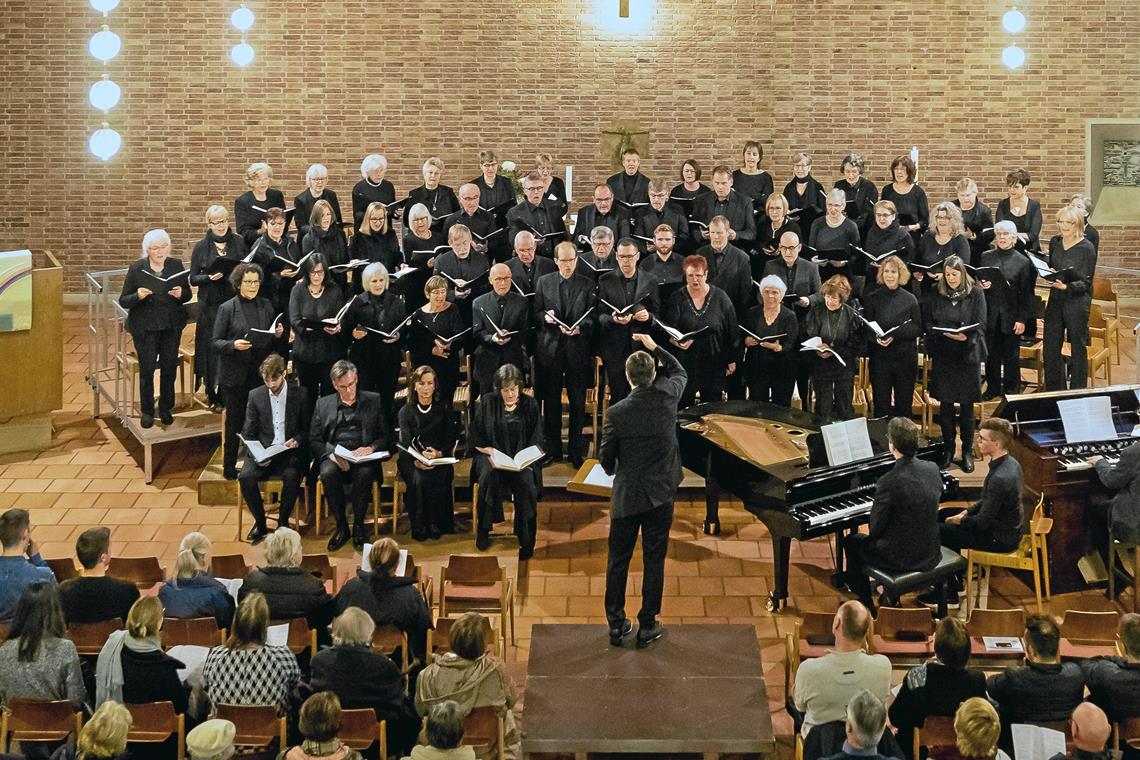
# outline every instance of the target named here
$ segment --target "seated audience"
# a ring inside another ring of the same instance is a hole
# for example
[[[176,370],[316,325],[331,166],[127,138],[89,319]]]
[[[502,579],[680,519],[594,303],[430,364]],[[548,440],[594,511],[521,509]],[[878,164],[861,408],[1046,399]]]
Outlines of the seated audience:
[[[356,577],[349,579],[336,597],[337,610],[342,613],[350,607],[357,607],[367,612],[378,626],[392,626],[408,633],[410,652],[423,663],[426,655],[426,631],[432,627],[431,614],[414,578],[394,575],[400,558],[400,547],[394,539],[385,537],[372,544],[369,555],[370,571],[358,571]]]
[[[106,527],[97,527],[84,530],[76,541],[76,554],[82,567],[80,577],[69,579],[60,585],[60,596],[65,618],[69,624],[98,622],[117,618],[125,621],[132,605],[140,596],[136,586],[132,583],[109,577],[105,574],[110,563],[110,529]]]
[[[477,760],[474,747],[462,744],[464,733],[464,717],[457,703],[450,700],[445,700],[434,705],[429,709],[426,718],[424,731],[428,744],[413,747],[410,754],[410,760]]]
[[[376,625],[370,616],[359,607],[349,607],[334,620],[331,627],[332,647],[323,649],[312,658],[310,683],[313,690],[334,692],[345,709],[372,708],[379,720],[386,720],[389,753],[405,754],[415,744],[421,723],[404,690],[403,676],[398,665],[390,657],[372,651],[372,641]]]
[[[83,726],[78,735],[74,752],[66,743],[52,754],[51,760],[124,760],[132,756],[127,753],[128,735],[132,727],[133,721],[132,715],[124,705],[114,702],[104,702]]]
[[[196,531],[188,534],[182,540],[176,561],[174,577],[166,581],[159,590],[158,597],[164,606],[166,617],[182,619],[204,617],[214,617],[219,629],[228,627],[234,613],[235,603],[225,586],[210,574],[211,549],[212,545],[208,537]]]
[[[963,702],[956,711],[954,719],[954,726],[956,737],[956,752],[943,752],[939,754],[940,760],[1010,760],[1010,756],[998,747],[1001,730],[1000,719],[994,706],[985,697],[971,697]]]
[[[163,622],[163,607],[156,597],[148,596],[140,599],[132,606],[126,620],[126,628],[109,636],[98,657],[96,665],[96,702],[101,705],[109,701],[135,704],[158,701],[171,701],[178,713],[185,713],[188,705],[188,693],[177,673],[185,664],[163,652],[160,630]]]
[[[51,701],[69,699],[77,705],[86,703],[87,694],[75,645],[66,635],[64,618],[55,584],[37,580],[26,588],[17,605],[7,639],[0,647],[0,705],[12,699],[27,699]]]
[[[1028,617],[1023,637],[1026,665],[1007,669],[989,677],[986,686],[989,697],[997,704],[1004,728],[1014,723],[1067,721],[1074,708],[1084,699],[1085,679],[1080,666],[1073,662],[1062,662],[1059,654],[1060,632],[1056,623],[1049,615],[1033,614]]]
[[[891,662],[881,654],[869,655],[864,648],[871,617],[867,608],[857,601],[847,601],[839,607],[833,621],[832,631],[835,637],[835,646],[826,656],[802,662],[796,674],[794,689],[794,709],[802,715],[792,717],[802,721],[801,734],[806,737],[813,726],[843,719],[848,702],[859,691],[866,689],[885,702],[890,694]]]
[[[56,581],[51,570],[39,555],[38,546],[32,539],[29,512],[23,509],[13,508],[0,515],[0,624],[10,625],[17,605],[25,589],[35,581],[45,581],[54,585]]]
[[[862,689],[851,697],[846,707],[845,728],[846,737],[840,752],[830,756],[829,760],[847,760],[851,758],[884,758],[879,752],[879,743],[886,729],[887,712],[883,701],[866,689]]]
[[[487,619],[478,613],[468,612],[452,625],[450,636],[451,651],[439,657],[419,674],[415,694],[416,709],[423,716],[435,705],[444,701],[455,701],[464,717],[475,707],[492,706],[505,718],[505,757],[515,760],[521,757],[521,728],[515,719],[513,709],[518,698],[516,688],[503,662],[486,651],[490,628]],[[489,748],[481,748],[476,754],[485,760],[493,755]]]
[[[310,628],[322,632],[332,619],[333,600],[327,592],[323,581],[301,567],[302,555],[302,545],[300,535],[290,528],[279,528],[268,537],[266,544],[266,565],[252,571],[245,578],[238,595],[239,602],[252,592],[262,593],[266,599],[271,620],[287,620],[295,618],[305,618]]]
[[[234,740],[236,733],[236,728],[231,721],[219,719],[212,719],[203,722],[190,731],[186,736],[186,749],[191,760],[229,760],[235,753]]]
[[[1119,625],[1118,636],[1123,648],[1124,657],[1098,657],[1082,661],[1081,665],[1086,677],[1090,701],[1103,709],[1114,723],[1124,719],[1140,717],[1140,614],[1130,613],[1123,616]]]
[[[321,691],[309,697],[301,707],[298,722],[298,728],[303,740],[301,744],[282,751],[278,756],[278,760],[362,760],[361,754],[343,743],[337,737],[340,727],[341,705],[336,695],[330,691]]]
[[[1104,711],[1096,705],[1089,702],[1083,702],[1074,709],[1069,722],[1071,738],[1071,752],[1054,754],[1051,760],[1107,760],[1106,745],[1112,733],[1112,728]]]
[[[285,714],[290,708],[290,694],[301,678],[300,668],[292,652],[286,646],[266,645],[266,636],[269,619],[268,607],[264,594],[254,592],[248,595],[238,607],[229,636],[225,644],[212,648],[207,656],[203,669],[204,690],[215,710],[218,704],[257,705],[275,705],[281,714]]]
[[[952,616],[946,616],[939,623],[935,633],[934,646],[935,658],[913,668],[906,675],[889,711],[891,724],[897,731],[897,740],[909,759],[913,748],[912,736],[914,728],[921,728],[927,716],[953,716],[962,702],[971,697],[985,697],[985,675],[979,671],[967,670],[971,649],[971,640],[964,623]]]

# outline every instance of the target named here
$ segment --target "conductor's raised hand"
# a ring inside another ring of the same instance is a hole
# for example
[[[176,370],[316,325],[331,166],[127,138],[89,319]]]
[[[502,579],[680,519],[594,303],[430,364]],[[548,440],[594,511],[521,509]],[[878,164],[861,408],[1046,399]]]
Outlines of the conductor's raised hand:
[[[656,350],[658,345],[650,335],[643,333],[632,333],[632,339],[642,344],[645,348],[647,350],[651,352]]]

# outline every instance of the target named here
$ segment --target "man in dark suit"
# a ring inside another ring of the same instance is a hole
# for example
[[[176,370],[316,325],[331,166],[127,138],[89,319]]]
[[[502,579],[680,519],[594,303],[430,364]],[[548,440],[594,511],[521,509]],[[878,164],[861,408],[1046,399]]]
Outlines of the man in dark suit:
[[[495,370],[506,364],[513,364],[524,371],[529,364],[525,348],[530,325],[530,301],[511,286],[511,270],[504,264],[495,264],[490,271],[491,292],[478,297],[473,303],[472,316],[473,338],[476,345],[473,360],[473,370],[481,394],[491,388]]]
[[[512,288],[526,295],[534,295],[536,281],[544,275],[556,271],[557,267],[551,259],[536,256],[537,244],[533,233],[523,230],[514,237],[514,256],[505,262],[511,274],[512,280]]]
[[[573,233],[573,242],[582,250],[590,249],[593,229],[600,226],[610,229],[615,240],[630,235],[631,226],[630,215],[626,209],[615,206],[615,193],[607,184],[599,184],[594,188],[593,203],[582,207],[578,212]]]
[[[936,566],[941,556],[937,517],[943,486],[938,464],[915,458],[918,447],[918,428],[911,420],[897,416],[888,424],[888,446],[896,464],[877,481],[867,534],[856,533],[845,540],[847,562],[846,582],[868,609],[872,609],[870,579],[860,571],[865,564],[896,571],[927,571]]]
[[[480,190],[478,184],[466,183],[459,188],[458,195],[460,209],[444,219],[442,229],[445,236],[449,233],[450,229],[457,225],[465,225],[473,235],[472,249],[478,253],[485,254],[492,262],[503,261],[509,257],[509,248],[506,230],[500,231],[494,214],[480,207]]]
[[[1092,499],[1092,513],[1089,518],[1093,544],[1107,562],[1108,542],[1114,539],[1127,546],[1140,545],[1140,444],[1132,444],[1120,452],[1118,461],[1113,465],[1098,454],[1088,458],[1102,484],[1115,494],[1111,495],[1094,495]],[[1109,572],[1114,572],[1116,568],[1109,568]]]
[[[1101,707],[1113,722],[1130,719],[1140,718],[1140,614],[1128,613],[1121,617],[1118,629],[1118,638],[1121,644],[1123,657],[1098,657],[1082,660],[1080,664],[1085,674],[1089,692],[1089,701]]]
[[[649,182],[649,206],[640,208],[635,216],[633,233],[638,242],[639,249],[644,253],[652,253],[655,249],[655,232],[660,225],[667,225],[673,230],[675,250],[681,258],[692,249],[688,219],[683,208],[679,205],[669,201],[670,188],[667,182],[659,177]]]
[[[640,154],[634,147],[629,147],[622,154],[623,171],[613,175],[607,179],[607,184],[613,192],[615,198],[626,208],[631,208],[639,204],[644,205],[649,204],[648,189],[650,179],[640,171]]]
[[[752,283],[750,263],[748,256],[744,251],[729,242],[730,225],[727,219],[721,215],[713,218],[709,225],[709,243],[698,249],[697,254],[705,258],[708,263],[708,284],[724,290],[729,297],[737,314],[743,314],[756,305],[755,291]]]
[[[562,388],[566,388],[569,405],[568,455],[575,468],[580,467],[587,453],[582,431],[585,420],[585,397],[594,364],[591,342],[594,320],[594,286],[591,280],[576,273],[577,253],[572,243],[562,242],[555,249],[555,261],[558,271],[539,278],[534,300],[535,322],[538,327],[536,358],[539,390],[543,407],[543,422],[547,461],[554,461],[562,457],[561,421],[562,417]]]
[[[519,232],[526,230],[536,234],[538,255],[548,258],[553,258],[553,244],[564,238],[567,233],[564,218],[566,207],[561,201],[544,198],[543,181],[542,177],[537,171],[533,171],[523,179],[524,200],[507,212],[508,234],[513,241]]]
[[[720,165],[713,170],[712,193],[701,194],[694,202],[692,220],[711,226],[712,220],[718,216],[725,216],[730,224],[729,239],[736,246],[746,251],[750,249],[756,238],[757,230],[752,201],[749,197],[733,189],[732,171],[728,166]],[[700,238],[708,239],[712,233],[705,227],[701,233]]]
[[[854,695],[848,703],[845,722],[845,739],[840,752],[830,756],[825,760],[889,760],[879,750],[880,741],[885,733],[887,718],[887,712],[884,703],[868,690],[864,689]]]
[[[982,253],[978,260],[978,267],[994,268],[1000,271],[1001,277],[979,275],[978,280],[985,293],[987,320],[985,336],[988,353],[985,372],[987,385],[985,398],[995,398],[1005,393],[1015,394],[1021,391],[1020,360],[1020,341],[1034,317],[1034,289],[1037,273],[1027,257],[1016,251],[1017,230],[1012,221],[1006,220],[994,225],[995,247]]]
[[[663,636],[663,629],[656,617],[660,610],[669,530],[672,523],[675,495],[682,476],[676,429],[676,408],[687,381],[687,372],[672,354],[662,349],[647,334],[635,333],[632,337],[648,350],[632,353],[624,364],[627,380],[632,389],[629,396],[611,407],[606,416],[599,456],[604,471],[614,476],[606,581],[605,604],[611,644],[619,647],[633,627],[624,610],[628,566],[641,530],[642,536],[644,577],[637,644],[641,649]],[[662,377],[657,377],[655,357],[663,363]]]
[[[331,367],[330,378],[336,392],[318,400],[314,411],[310,433],[310,446],[312,454],[319,464],[319,477],[337,524],[336,530],[328,543],[328,551],[335,551],[349,541],[349,535],[343,484],[350,483],[354,515],[353,543],[358,548],[362,548],[366,538],[364,519],[372,497],[373,484],[382,478],[380,458],[354,462],[336,453],[339,447],[358,459],[388,450],[388,426],[384,420],[383,403],[378,393],[357,390],[357,368],[348,360],[339,360]]]
[[[774,275],[784,281],[786,287],[785,304],[792,308],[796,316],[800,335],[806,334],[806,320],[810,307],[822,299],[819,293],[821,283],[818,266],[811,261],[801,257],[802,244],[798,233],[789,231],[782,234],[778,246],[779,258],[768,262],[763,271],[764,276]],[[801,358],[793,364],[799,396],[806,409],[809,399],[809,382],[812,363],[805,358]]]
[[[653,274],[637,267],[637,249],[631,240],[626,239],[619,246],[617,256],[618,269],[603,274],[598,280],[598,308],[597,312],[598,336],[598,353],[602,358],[609,388],[611,405],[625,398],[629,392],[624,363],[636,348],[632,336],[635,331],[646,332],[652,315],[660,310],[658,286]],[[624,311],[620,316],[616,311]]]
[[[256,441],[263,447],[283,445],[289,448],[260,465],[252,454],[247,456],[238,477],[241,492],[255,523],[245,539],[256,545],[268,535],[263,501],[258,482],[268,477],[280,477],[282,481],[278,526],[287,528],[300,488],[300,482],[308,466],[303,415],[306,391],[303,387],[287,384],[284,359],[279,354],[271,354],[260,364],[259,371],[264,384],[249,393],[242,436],[246,441]]]

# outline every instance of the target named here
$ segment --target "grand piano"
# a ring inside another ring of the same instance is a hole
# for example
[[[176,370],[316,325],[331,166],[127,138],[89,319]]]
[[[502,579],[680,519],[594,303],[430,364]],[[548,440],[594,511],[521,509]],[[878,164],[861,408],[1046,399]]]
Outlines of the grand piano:
[[[721,489],[733,494],[769,529],[774,547],[775,584],[768,601],[769,611],[779,611],[787,603],[790,544],[792,539],[806,540],[836,533],[839,537],[867,522],[877,479],[890,469],[894,462],[887,448],[887,418],[867,422],[875,456],[843,465],[829,466],[820,430],[823,420],[816,415],[761,402],[729,401],[696,405],[678,413],[678,437],[683,465],[706,479],[706,504],[705,533],[716,535],[720,532],[718,509]],[[939,462],[943,451],[941,441],[921,441],[918,457]],[[957,491],[957,480],[944,472],[945,499]],[[836,568],[842,568],[842,539],[837,542]]]
[[[1053,518],[1053,528],[1048,539],[1048,560],[1052,591],[1061,594],[1086,587],[1077,563],[1087,550],[1086,519],[1091,497],[1107,492],[1085,459],[1096,454],[1114,462],[1122,449],[1140,439],[1131,437],[1132,430],[1140,421],[1137,393],[1140,385],[1121,385],[1109,387],[1008,396],[995,410],[995,415],[1009,421],[1013,428],[1012,454],[1022,465],[1025,485],[1033,494],[1044,494],[1046,514]],[[1067,441],[1057,401],[1068,399],[1081,399],[1105,395],[1110,399],[1115,436],[1076,443]]]

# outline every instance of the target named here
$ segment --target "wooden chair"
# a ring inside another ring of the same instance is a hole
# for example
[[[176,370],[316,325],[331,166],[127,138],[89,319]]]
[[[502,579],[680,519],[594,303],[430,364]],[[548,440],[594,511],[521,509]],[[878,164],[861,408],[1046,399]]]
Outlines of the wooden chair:
[[[438,617],[435,622],[435,627],[427,631],[427,645],[426,650],[429,655],[446,653],[450,647],[450,634],[452,626],[456,622],[456,618],[444,617]],[[505,659],[505,646],[496,629],[490,626],[487,641],[487,651]]]
[[[211,559],[211,571],[215,578],[235,579],[244,578],[253,568],[248,564],[242,554],[229,554],[225,555],[214,555]]]
[[[1075,659],[1082,659],[1100,656],[1115,656],[1119,654],[1117,646],[1117,632],[1121,615],[1117,611],[1098,612],[1067,610],[1060,624],[1060,654],[1062,658]]]
[[[163,619],[162,636],[163,648],[168,648],[179,645],[213,647],[224,643],[226,638],[226,630],[217,628],[217,620],[213,617],[180,619],[167,617]]]
[[[132,727],[128,734],[128,743],[159,744],[165,742],[172,736],[177,737],[177,760],[183,760],[185,756],[185,715],[176,713],[172,702],[164,701],[136,704],[127,704],[126,706],[133,719]]]
[[[924,659],[933,653],[932,640],[934,629],[934,619],[930,610],[925,607],[912,608],[890,607],[881,607],[874,623],[874,631],[871,637],[874,652],[888,656],[894,662],[909,661],[913,659]]]
[[[1115,724],[1113,728],[1113,747],[1117,750],[1121,750],[1123,745],[1136,750],[1140,750],[1140,717],[1123,718]]]
[[[496,708],[489,706],[473,708],[465,718],[463,744],[469,746],[480,747],[485,746],[493,748],[496,752],[498,760],[505,760],[505,717],[499,714]]]
[[[987,652],[983,641],[983,637],[1021,637],[1025,629],[1025,610],[1020,608],[1015,609],[995,610],[976,608],[970,614],[967,624],[967,628],[971,638],[971,656],[981,658],[1001,658],[1012,657],[1021,658],[1023,652]]]
[[[0,716],[0,752],[8,752],[10,740],[25,742],[56,742],[65,740],[72,732],[77,736],[83,725],[83,714],[70,700],[44,701],[9,699]]]
[[[1109,535],[1108,562],[1108,595],[1110,600],[1116,600],[1117,558],[1125,556],[1126,552],[1121,551],[1127,547]],[[1133,572],[1133,612],[1140,612],[1140,547],[1132,546],[1134,563]]]
[[[1036,389],[1044,389],[1044,376],[1043,343],[1042,339],[1027,343],[1021,343],[1019,347],[1019,369],[1027,367],[1036,374]]]
[[[328,554],[314,554],[310,555],[302,555],[301,567],[306,571],[320,578],[326,585],[331,581],[331,589],[330,593],[335,594],[339,587],[337,567],[332,564]]]
[[[152,556],[148,557],[112,557],[106,575],[133,583],[141,590],[146,590],[165,581],[165,569],[161,566],[157,557]]]
[[[1113,357],[1112,361],[1116,364],[1120,364],[1120,332],[1121,324],[1119,308],[1119,298],[1112,285],[1111,279],[1107,277],[1094,275],[1092,283],[1092,294],[1093,306],[1100,312],[1102,325],[1098,328],[1102,331],[1105,343],[1111,351]],[[1091,309],[1090,311],[1090,325],[1091,323]]]
[[[831,629],[835,613],[815,612],[805,612],[803,621],[797,620],[793,625],[793,630],[785,634],[785,693],[791,693],[791,688],[800,664],[803,660],[824,656],[830,648],[834,646],[834,636]]]
[[[317,638],[316,631],[309,628],[306,618],[291,618],[293,619],[271,621],[269,626],[288,624],[288,636],[286,645],[294,655],[299,655],[307,649],[313,657],[317,652]]]
[[[440,588],[439,616],[446,617],[451,612],[474,611],[499,615],[501,637],[513,644],[515,640],[514,595],[513,584],[507,573],[507,569],[500,566],[496,557],[490,556],[450,555],[447,564],[440,568]],[[508,616],[511,638],[507,639]]]
[[[596,356],[594,360],[593,373],[593,384],[587,388],[586,393],[585,408],[590,420],[591,430],[591,438],[593,445],[593,451],[597,451],[600,444],[602,413],[602,404],[599,398],[601,385],[602,368],[603,364],[601,358]]]
[[[405,693],[409,690],[409,674],[411,667],[411,660],[409,650],[407,632],[392,626],[378,626],[374,631],[371,648],[374,652],[392,658],[400,668],[404,677]],[[399,660],[397,660],[392,656],[398,651]]]
[[[1044,516],[1043,508],[1044,498],[1042,494],[1035,504],[1028,527],[1019,545],[1015,550],[1005,553],[988,552],[972,549],[966,550],[967,564],[965,598],[967,616],[974,602],[973,571],[975,565],[987,567],[987,572],[992,566],[1031,571],[1038,612],[1042,611],[1042,577],[1044,581],[1044,597],[1047,602],[1051,596],[1051,586],[1048,561],[1048,536],[1052,529],[1053,519]],[[980,583],[978,593],[980,599]]]
[[[375,711],[369,707],[360,709],[341,709],[340,728],[337,738],[343,743],[353,749],[363,753],[371,748],[374,744],[379,743],[379,760],[387,760],[386,721],[376,719]]]
[[[280,525],[279,517],[280,513],[280,497],[283,486],[283,482],[280,476],[268,476],[258,482],[258,486],[261,493],[267,521],[272,520],[277,523],[277,527],[286,527]],[[300,532],[308,523],[308,515],[307,511],[308,501],[305,481],[302,480],[293,513],[290,517],[291,526]],[[245,534],[243,523],[247,513],[247,507],[240,486],[237,490],[238,496],[237,508],[238,520],[238,540],[245,541]]]
[[[954,718],[945,716],[927,716],[922,726],[913,731],[913,758],[921,758],[920,749],[923,745],[930,750],[935,750],[939,748],[956,748],[956,732],[954,728]]]
[[[46,563],[52,571],[58,583],[62,583],[67,580],[79,577],[79,572],[73,560],[69,558],[45,559]]]
[[[329,507],[325,498],[324,486],[318,477],[315,488],[315,534],[320,535],[322,531],[322,518],[329,515]],[[372,534],[374,538],[378,535],[379,527],[381,502],[380,497],[380,485],[379,481],[374,481],[372,487],[372,516],[370,520],[366,517],[365,523],[371,523],[372,529]],[[346,513],[351,514],[352,506],[349,494],[349,485],[345,484]]]
[[[75,623],[68,626],[67,635],[75,645],[79,656],[98,656],[110,634],[123,629],[124,625],[122,619],[115,618],[110,620],[88,623]]]
[[[236,729],[234,741],[235,746],[261,749],[269,747],[275,739],[279,741],[279,749],[286,749],[286,718],[278,715],[277,707],[273,705],[241,705],[217,704],[215,717],[231,721]]]

